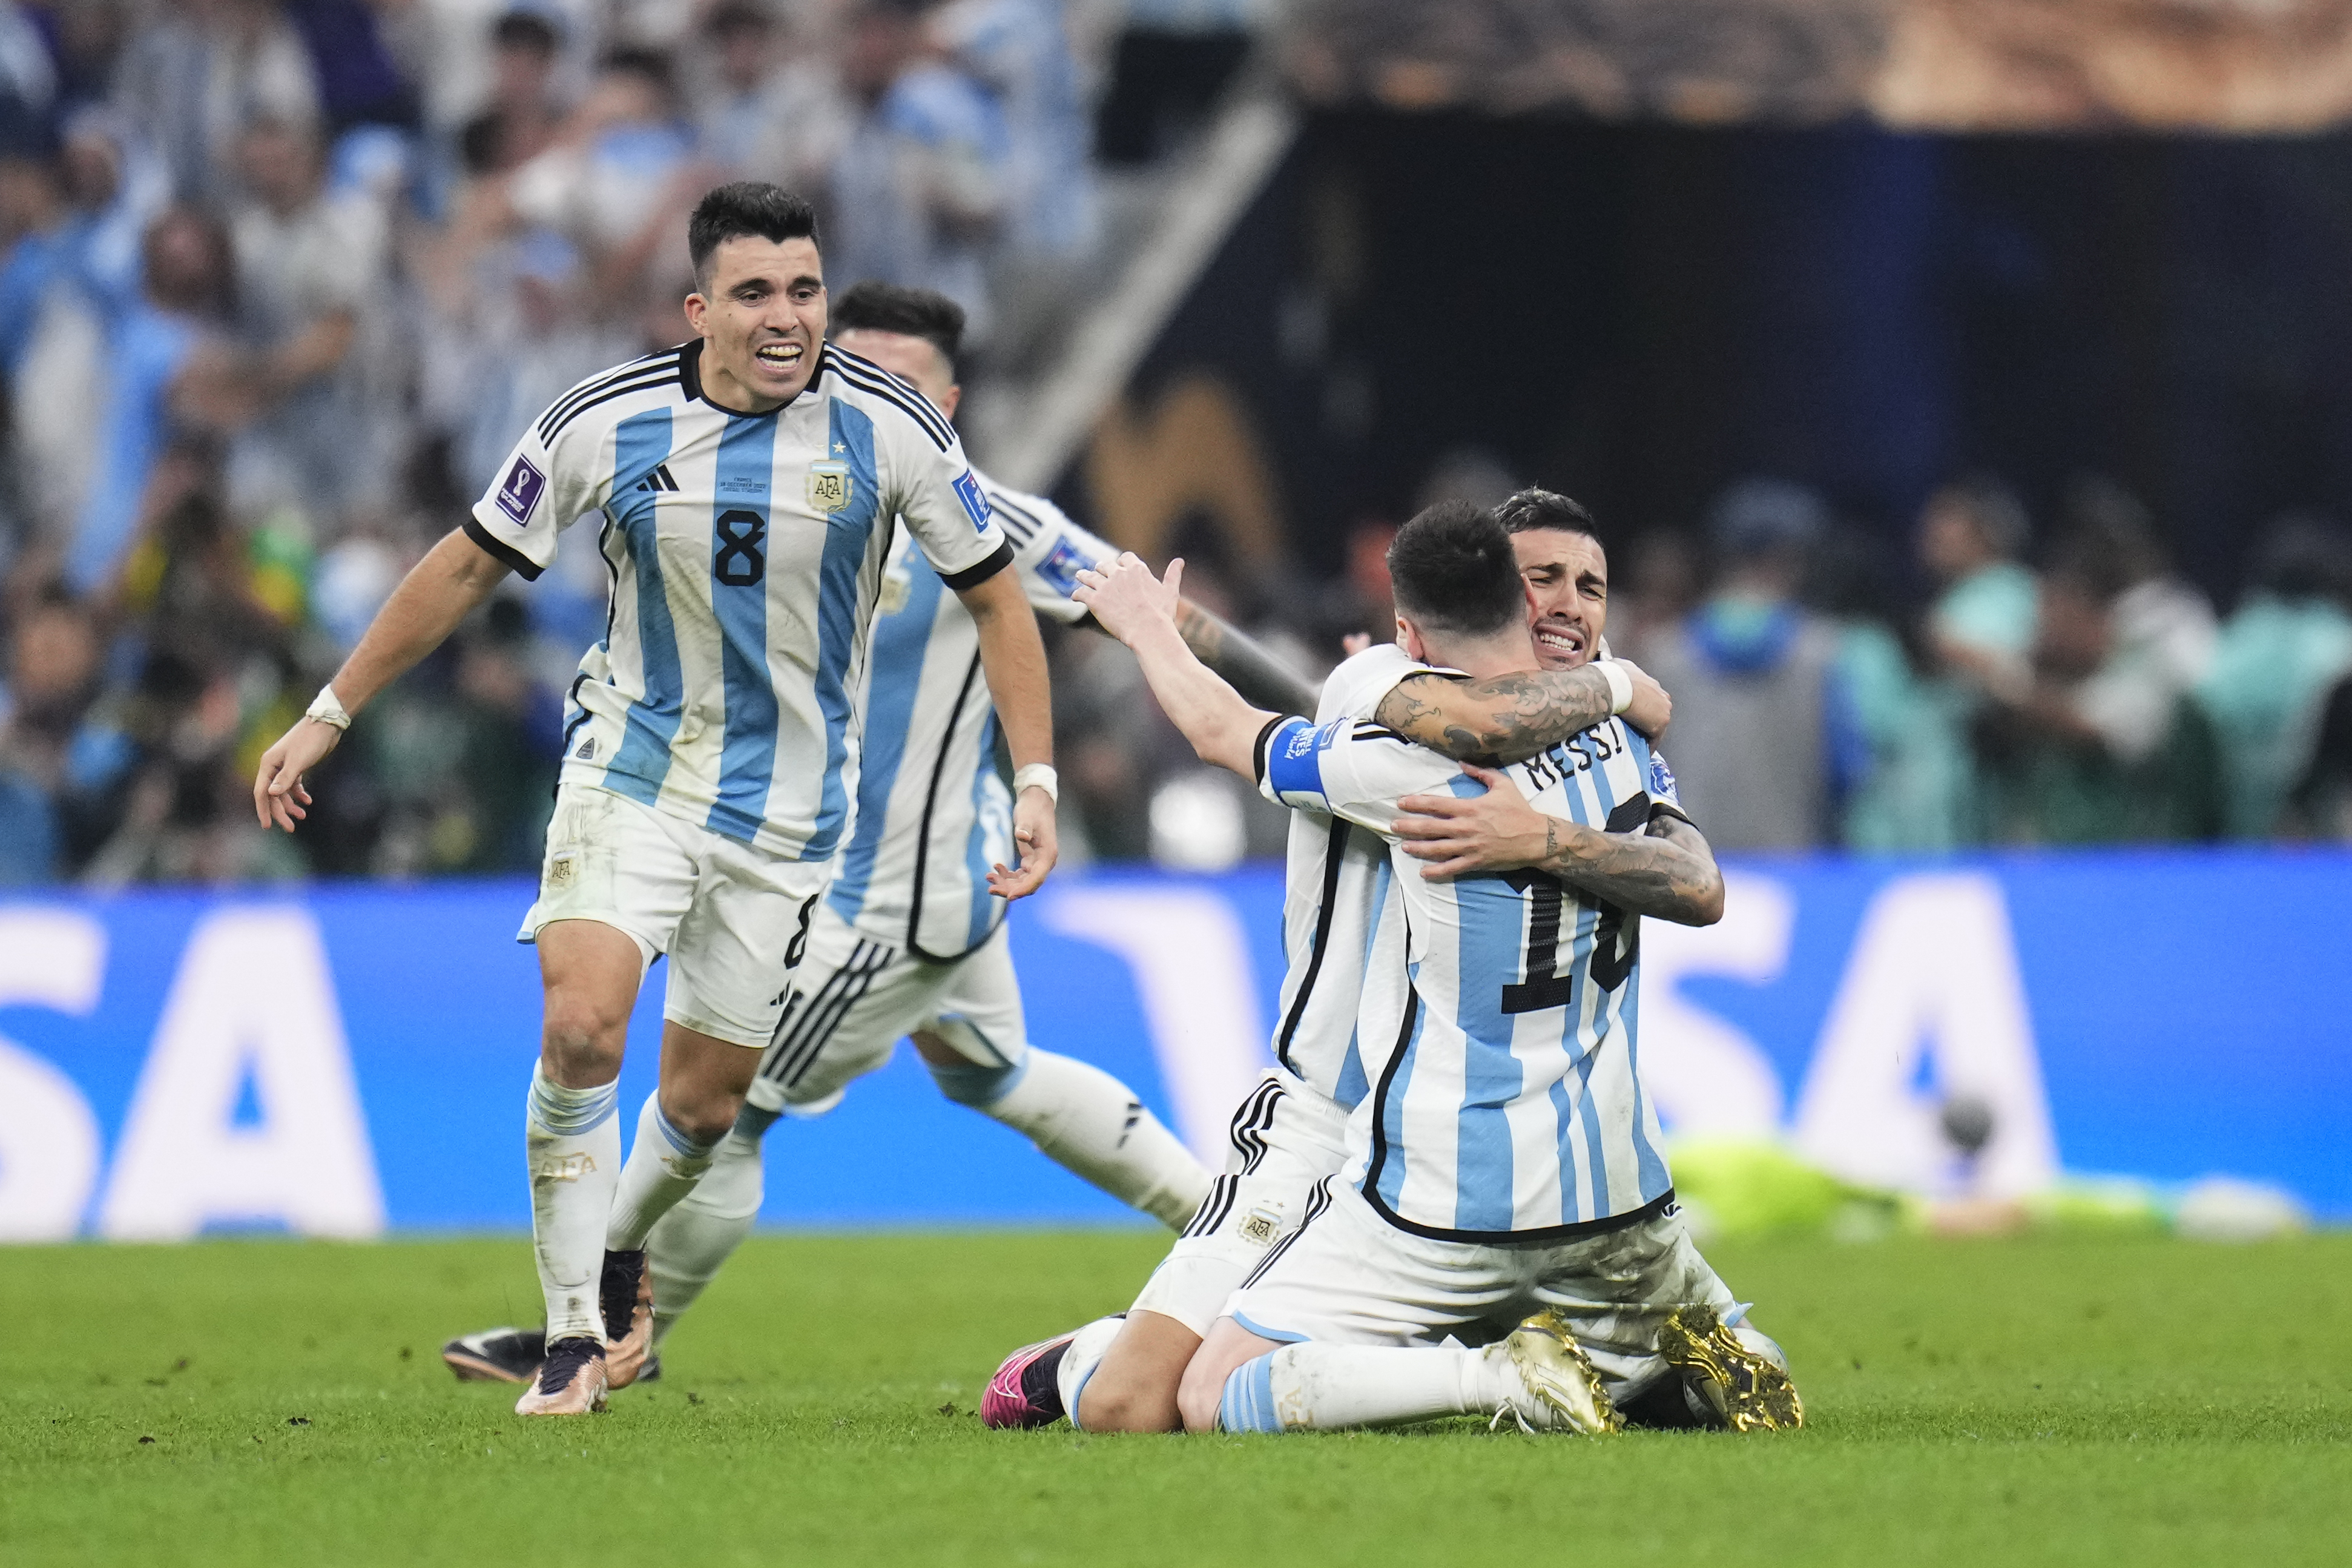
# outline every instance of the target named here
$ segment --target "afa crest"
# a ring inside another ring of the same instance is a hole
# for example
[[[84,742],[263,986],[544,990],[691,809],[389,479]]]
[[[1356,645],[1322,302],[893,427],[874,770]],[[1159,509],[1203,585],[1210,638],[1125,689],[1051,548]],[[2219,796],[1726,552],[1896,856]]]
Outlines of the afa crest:
[[[820,462],[810,465],[807,480],[808,501],[813,510],[827,513],[842,511],[849,506],[853,492],[853,481],[846,464],[838,462]]]

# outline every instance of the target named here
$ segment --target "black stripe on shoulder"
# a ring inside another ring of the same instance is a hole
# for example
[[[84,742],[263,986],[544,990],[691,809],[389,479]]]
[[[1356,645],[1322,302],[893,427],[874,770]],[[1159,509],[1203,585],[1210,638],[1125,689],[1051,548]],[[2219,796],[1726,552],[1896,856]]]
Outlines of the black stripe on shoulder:
[[[854,387],[898,406],[918,423],[943,452],[954,444],[954,433],[932,404],[910,384],[855,355],[828,343],[826,350],[833,369]]]
[[[562,415],[541,437],[542,444],[551,444],[571,424],[596,406],[625,397],[678,383],[679,378],[675,367],[638,380],[616,384],[578,404]]]
[[[1416,744],[1410,738],[1390,728],[1366,721],[1358,721],[1350,732],[1350,739],[1359,741],[1387,740],[1408,745]]]
[[[992,577],[1013,563],[1014,553],[1010,542],[1001,542],[996,550],[981,562],[972,566],[953,574],[940,574],[941,581],[950,589],[961,592],[976,586]]]
[[[1010,501],[1001,491],[990,490],[988,496],[992,510],[1000,517],[1008,533],[1024,544],[1029,542],[1045,525],[1043,518]]]
[[[514,572],[526,582],[535,581],[544,570],[509,545],[496,538],[475,518],[469,515],[463,521],[462,530],[466,536],[487,553]]]
[[[542,441],[551,439],[551,427],[557,425],[571,406],[625,379],[630,379],[657,369],[675,370],[679,351],[673,349],[632,362],[592,378],[570,390],[543,414],[539,427]]]

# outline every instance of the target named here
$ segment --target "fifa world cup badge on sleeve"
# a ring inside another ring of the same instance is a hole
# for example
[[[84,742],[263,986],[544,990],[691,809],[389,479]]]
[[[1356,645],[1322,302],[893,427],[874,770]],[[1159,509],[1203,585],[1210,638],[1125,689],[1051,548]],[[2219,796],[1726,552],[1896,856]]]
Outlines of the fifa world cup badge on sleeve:
[[[525,457],[517,456],[498,491],[497,501],[501,510],[519,524],[527,522],[539,501],[546,483],[544,475]]]
[[[851,501],[853,483],[847,464],[840,462],[819,462],[810,465],[807,479],[808,501],[813,510],[828,514],[845,510]]]
[[[952,488],[976,528],[984,528],[991,512],[991,506],[973,471],[968,469],[952,483]]]

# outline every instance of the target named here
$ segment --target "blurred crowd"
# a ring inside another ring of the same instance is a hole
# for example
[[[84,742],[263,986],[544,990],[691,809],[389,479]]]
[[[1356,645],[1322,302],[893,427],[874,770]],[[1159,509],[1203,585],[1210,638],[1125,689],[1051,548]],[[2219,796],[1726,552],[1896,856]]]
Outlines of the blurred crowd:
[[[2316,514],[2280,516],[2254,541],[2242,585],[2226,605],[2175,572],[2158,525],[2140,501],[2108,479],[2084,475],[2040,518],[1997,478],[1963,477],[1936,491],[1908,531],[1860,527],[1799,484],[1757,478],[1729,487],[1695,524],[1613,532],[1608,644],[1654,673],[1675,696],[1675,721],[1663,744],[1696,819],[1721,850],[1939,854],[1987,847],[2258,840],[2352,840],[2352,531]],[[1063,768],[1082,825],[1104,851],[1204,868],[1280,849],[1284,815],[1199,766],[1143,697],[1126,661],[1065,639]],[[1381,552],[1395,525],[1368,519],[1351,531],[1338,580],[1307,586],[1223,567],[1210,538],[1185,586],[1312,670],[1328,667],[1344,631],[1384,626],[1390,615]],[[1454,496],[1491,506],[1520,482],[1494,458],[1466,451],[1441,461],[1415,504]]]
[[[246,799],[252,763],[336,665],[404,568],[462,514],[529,417],[583,374],[683,337],[684,215],[705,188],[732,177],[772,178],[817,201],[832,276],[939,288],[966,305],[980,354],[1095,253],[1099,123],[1132,163],[1159,156],[1184,97],[1163,102],[1129,62],[1232,52],[1255,10],[1237,0],[0,0],[0,883],[499,869],[531,866],[557,754],[556,694],[603,621],[604,572],[591,552],[569,552],[529,595],[499,602],[353,728],[299,844],[260,835]]]

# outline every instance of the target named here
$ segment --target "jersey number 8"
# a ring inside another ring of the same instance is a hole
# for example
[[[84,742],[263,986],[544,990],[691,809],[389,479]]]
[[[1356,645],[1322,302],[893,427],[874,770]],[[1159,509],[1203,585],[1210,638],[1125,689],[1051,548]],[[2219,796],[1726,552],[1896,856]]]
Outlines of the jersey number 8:
[[[759,512],[739,509],[721,513],[715,525],[721,542],[713,565],[718,581],[730,586],[754,586],[763,581],[765,562],[761,550],[767,523]]]

